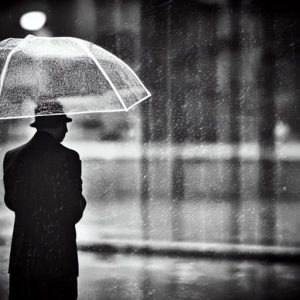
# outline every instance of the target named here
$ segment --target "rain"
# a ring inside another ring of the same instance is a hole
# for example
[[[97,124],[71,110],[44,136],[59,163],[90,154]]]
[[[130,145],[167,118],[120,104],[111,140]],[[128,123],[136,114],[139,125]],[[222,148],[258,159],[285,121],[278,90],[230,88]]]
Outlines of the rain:
[[[7,151],[27,142],[36,132],[29,124],[33,122],[35,106],[55,97],[71,119],[63,145],[78,152],[82,163],[83,194],[88,202],[82,218],[76,226],[79,262],[78,299],[196,299],[298,299],[300,294],[300,244],[299,201],[300,185],[299,66],[299,45],[298,18],[293,1],[215,0],[129,1],[64,0],[52,1],[21,3],[14,1],[0,3],[0,163]],[[8,262],[15,215],[4,204],[4,186],[0,184],[0,299],[6,299],[9,290]],[[26,29],[25,17],[20,24],[20,17],[31,11],[42,11],[47,18],[38,29]]]

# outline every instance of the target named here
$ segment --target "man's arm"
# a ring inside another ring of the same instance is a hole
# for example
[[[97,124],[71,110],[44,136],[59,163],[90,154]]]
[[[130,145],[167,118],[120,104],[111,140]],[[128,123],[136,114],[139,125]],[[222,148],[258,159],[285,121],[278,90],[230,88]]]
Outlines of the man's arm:
[[[68,197],[70,202],[71,208],[71,215],[72,220],[76,223],[82,218],[83,212],[86,206],[86,201],[83,195],[82,194],[82,190],[81,167],[81,161],[77,152],[73,152],[72,159],[70,159],[70,163],[68,168],[69,170],[68,175],[69,177],[67,181],[68,181]]]

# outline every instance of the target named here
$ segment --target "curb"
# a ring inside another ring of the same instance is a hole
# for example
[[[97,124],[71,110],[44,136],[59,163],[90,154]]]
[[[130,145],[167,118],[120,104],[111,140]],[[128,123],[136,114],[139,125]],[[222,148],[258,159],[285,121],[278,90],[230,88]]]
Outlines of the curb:
[[[174,257],[185,257],[222,259],[243,260],[256,260],[268,262],[280,262],[300,264],[300,248],[296,247],[270,246],[244,245],[215,243],[200,243],[178,242],[141,241],[129,240],[102,240],[102,242],[90,244],[87,243],[79,244],[78,249],[82,251],[87,251],[107,253],[121,253],[147,255],[156,255]]]

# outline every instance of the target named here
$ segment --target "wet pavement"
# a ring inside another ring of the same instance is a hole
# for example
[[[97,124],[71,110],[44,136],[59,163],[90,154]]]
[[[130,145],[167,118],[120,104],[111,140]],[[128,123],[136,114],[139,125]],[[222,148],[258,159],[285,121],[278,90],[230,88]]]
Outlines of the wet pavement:
[[[190,300],[224,300],[229,299],[233,300],[292,299],[300,299],[300,265],[274,264],[267,264],[255,262],[201,259],[170,258],[161,256],[148,256],[117,254],[113,255],[79,251],[80,264],[79,295],[79,300],[104,300],[108,299],[119,300],[151,300],[183,299]],[[0,299],[7,299],[8,279],[7,269],[9,248],[2,245],[0,261]]]

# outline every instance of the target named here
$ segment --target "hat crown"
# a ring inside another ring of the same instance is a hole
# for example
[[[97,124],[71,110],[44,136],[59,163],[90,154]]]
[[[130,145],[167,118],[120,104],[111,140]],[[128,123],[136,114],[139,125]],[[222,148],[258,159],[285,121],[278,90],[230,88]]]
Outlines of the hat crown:
[[[59,102],[55,101],[49,101],[45,102],[39,102],[35,109],[35,115],[44,115],[61,114],[65,114],[63,107]]]

